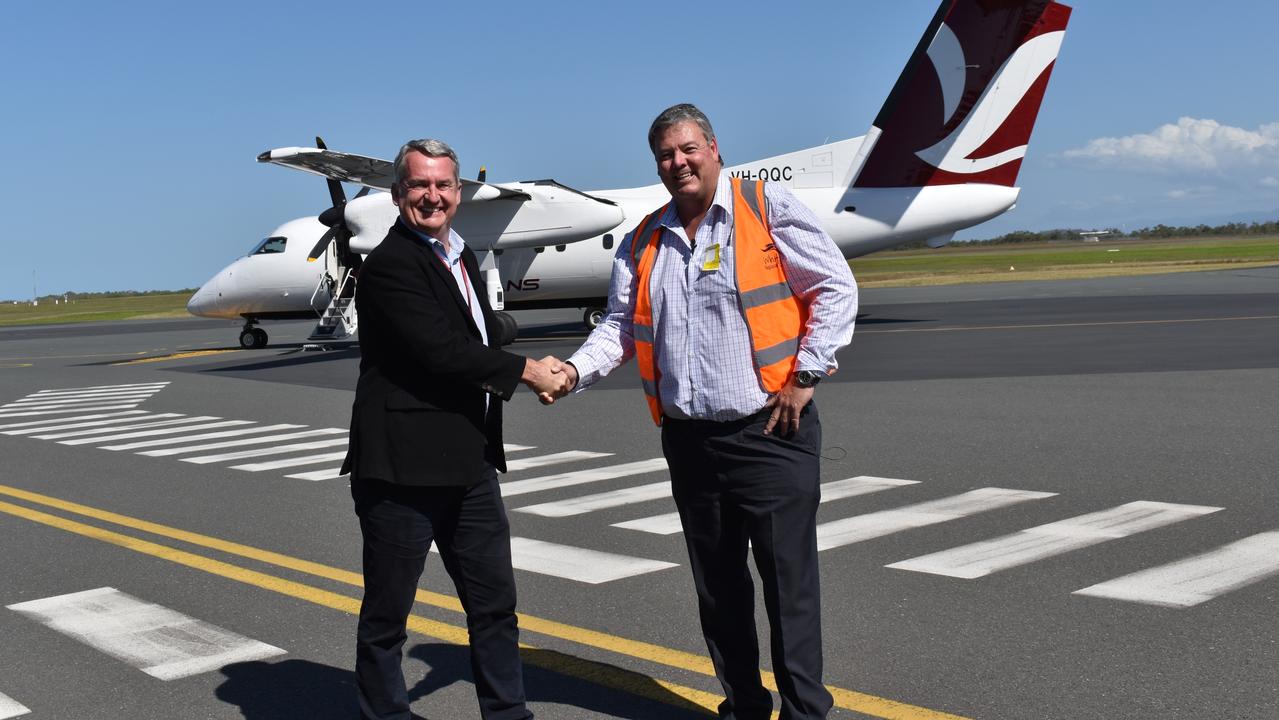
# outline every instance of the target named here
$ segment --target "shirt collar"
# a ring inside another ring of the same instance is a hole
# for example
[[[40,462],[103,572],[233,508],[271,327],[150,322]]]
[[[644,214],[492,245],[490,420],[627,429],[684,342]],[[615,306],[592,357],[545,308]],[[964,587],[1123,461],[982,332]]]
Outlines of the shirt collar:
[[[465,243],[461,236],[450,227],[449,232],[449,252],[445,255],[443,242],[434,237],[421,232],[405,224],[408,229],[435,251],[438,255],[446,260],[449,266],[455,265],[461,256]]]
[[[716,207],[720,208],[726,221],[731,223],[733,216],[732,212],[733,202],[731,179],[727,173],[720,173],[718,180],[716,190],[712,200],[711,206],[706,215],[711,216]],[[659,224],[669,228],[682,227],[674,202],[669,202],[659,220]]]

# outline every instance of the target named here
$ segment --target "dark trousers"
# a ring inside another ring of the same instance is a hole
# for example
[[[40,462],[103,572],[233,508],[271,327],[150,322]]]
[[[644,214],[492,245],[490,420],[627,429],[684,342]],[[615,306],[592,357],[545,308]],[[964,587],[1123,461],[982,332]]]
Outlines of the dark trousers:
[[[397,485],[373,480],[352,480],[352,493],[362,532],[365,592],[358,622],[356,672],[362,716],[369,720],[409,720],[412,716],[401,665],[407,620],[428,552],[434,540],[466,613],[473,673],[482,716],[486,720],[520,720],[533,717],[525,706],[516,614],[516,592],[511,562],[509,526],[498,488],[496,472],[490,468],[483,480],[470,487],[421,487]]]
[[[670,467],[673,495],[680,514],[699,603],[700,619],[710,655],[727,697],[718,710],[722,719],[763,720],[770,717],[773,701],[759,678],[759,649],[754,616],[754,589],[747,563],[748,540],[760,576],[770,626],[773,667],[781,699],[781,720],[826,718],[833,699],[822,683],[822,650],[820,594],[816,540],[816,514],[820,498],[819,473],[820,425],[815,406],[810,403],[802,412],[799,430],[788,438],[762,435],[768,413],[730,422],[665,419],[662,429],[663,448]]]

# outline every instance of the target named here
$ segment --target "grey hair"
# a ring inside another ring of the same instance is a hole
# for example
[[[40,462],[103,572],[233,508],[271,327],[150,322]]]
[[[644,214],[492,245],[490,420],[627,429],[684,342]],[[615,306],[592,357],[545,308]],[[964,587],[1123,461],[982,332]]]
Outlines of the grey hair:
[[[447,157],[453,162],[455,170],[454,175],[454,181],[460,181],[460,166],[457,155],[451,147],[442,141],[427,138],[411,140],[404,144],[399,151],[394,161],[394,182],[398,187],[405,171],[406,157],[409,152],[418,152],[429,157]]]
[[[651,125],[648,134],[648,141],[651,151],[656,155],[656,143],[664,132],[669,128],[683,122],[690,121],[696,123],[701,130],[708,143],[715,140],[715,135],[710,122],[706,115],[694,105],[687,103],[681,103],[670,107],[660,113]]]

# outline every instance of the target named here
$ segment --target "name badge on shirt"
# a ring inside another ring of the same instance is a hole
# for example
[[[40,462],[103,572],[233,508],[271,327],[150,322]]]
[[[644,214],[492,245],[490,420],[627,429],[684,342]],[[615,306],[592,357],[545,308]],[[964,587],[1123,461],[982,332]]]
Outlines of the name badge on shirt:
[[[720,269],[720,247],[719,242],[708,246],[702,265],[701,270],[705,272],[716,271]]]

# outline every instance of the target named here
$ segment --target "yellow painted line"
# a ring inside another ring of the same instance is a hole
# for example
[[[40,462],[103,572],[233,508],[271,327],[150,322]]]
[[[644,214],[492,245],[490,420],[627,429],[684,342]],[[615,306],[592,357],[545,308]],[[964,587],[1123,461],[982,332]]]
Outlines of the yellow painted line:
[[[1207,322],[1264,320],[1279,319],[1279,314],[1258,316],[1225,317],[1219,318],[1197,318],[1157,320],[1109,321],[1066,323],[981,326],[965,326],[930,328],[911,328],[872,330],[857,330],[858,333],[901,333],[924,332],[951,332],[962,331],[1057,328],[1074,327],[1107,326],[1173,324]]]
[[[0,484],[0,494],[211,549],[358,587],[363,587],[362,574],[152,522]],[[519,626],[524,630],[711,677],[715,675],[711,661],[703,656],[650,643],[630,639],[520,613]],[[869,694],[827,685],[837,707],[886,720],[966,720],[962,717]],[[415,600],[427,605],[461,613],[463,608],[456,598],[418,588]],[[761,671],[763,682],[770,690],[777,690],[772,672]],[[718,696],[706,694],[716,702],[711,705],[696,703],[711,710],[718,706]],[[646,683],[656,682],[665,688],[664,681],[644,676]]]
[[[205,350],[181,352],[160,356],[141,358],[112,363],[113,366],[139,364],[173,360],[235,352],[239,352],[239,349],[217,349],[213,350]]]
[[[22,368],[27,367],[31,367],[34,365],[31,363],[0,363],[0,368],[5,369]]]

